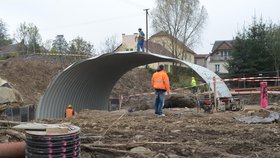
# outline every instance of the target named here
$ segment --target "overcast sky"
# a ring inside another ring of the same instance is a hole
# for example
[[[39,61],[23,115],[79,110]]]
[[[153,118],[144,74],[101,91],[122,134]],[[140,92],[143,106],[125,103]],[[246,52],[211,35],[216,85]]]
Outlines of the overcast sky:
[[[0,17],[7,25],[9,33],[12,37],[21,22],[31,22],[38,26],[44,42],[49,39],[53,40],[57,34],[63,34],[68,42],[78,36],[80,36],[94,44],[96,49],[99,49],[102,43],[106,37],[116,36],[118,41],[121,42],[121,33],[134,34],[140,26],[145,32],[145,13],[142,9],[146,8],[153,9],[155,6],[155,0],[65,0],[0,0]],[[252,22],[252,18],[254,14],[258,17],[262,16],[266,20],[270,20],[276,23],[280,24],[280,13],[279,8],[280,4],[280,0],[200,0],[201,4],[204,5],[208,13],[208,18],[207,23],[201,37],[201,44],[192,49],[198,54],[205,53],[209,53],[215,40],[231,40],[244,25],[246,26]],[[154,33],[151,28],[148,35]]]

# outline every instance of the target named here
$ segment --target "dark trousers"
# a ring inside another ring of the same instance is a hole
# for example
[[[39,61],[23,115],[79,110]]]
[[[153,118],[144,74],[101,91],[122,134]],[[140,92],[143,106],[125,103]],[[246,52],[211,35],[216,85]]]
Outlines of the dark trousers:
[[[196,87],[192,87],[192,93],[195,94],[196,92]]]

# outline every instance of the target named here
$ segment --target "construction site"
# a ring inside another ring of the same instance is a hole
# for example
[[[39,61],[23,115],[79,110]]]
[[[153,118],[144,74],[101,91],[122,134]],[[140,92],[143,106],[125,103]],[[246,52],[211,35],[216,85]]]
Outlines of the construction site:
[[[147,53],[127,52],[129,53],[110,53],[86,59],[79,59],[71,57],[65,57],[64,63],[56,56],[48,56],[36,55],[15,57],[0,61],[0,76],[1,82],[0,101],[0,111],[1,115],[0,126],[0,157],[50,157],[80,157],[84,158],[121,157],[126,158],[130,157],[143,158],[218,157],[280,157],[280,136],[279,129],[280,95],[280,86],[275,86],[276,82],[268,82],[267,77],[247,79],[227,79],[233,84],[241,81],[251,83],[254,79],[258,86],[247,88],[229,87],[226,79],[222,79],[214,73],[200,66],[164,56]],[[176,62],[182,64],[184,70],[180,76],[188,83],[194,75],[197,79],[197,93],[193,94],[190,86],[179,86],[171,81],[171,93],[165,97],[164,111],[165,117],[159,117],[154,114],[154,91],[151,85],[151,79],[153,72],[145,65],[160,62]],[[77,114],[73,119],[65,119],[65,110],[70,103]],[[260,82],[265,82],[269,84],[262,89]],[[263,101],[261,96],[266,94],[267,100]]]

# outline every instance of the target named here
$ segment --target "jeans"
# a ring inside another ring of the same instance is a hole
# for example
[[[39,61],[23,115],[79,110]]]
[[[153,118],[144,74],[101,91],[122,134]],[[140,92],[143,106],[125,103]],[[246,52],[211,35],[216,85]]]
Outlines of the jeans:
[[[137,47],[137,52],[140,52],[140,48],[141,48],[143,53],[144,51],[144,40],[140,40],[139,42],[138,40]]]
[[[156,95],[155,98],[155,114],[161,115],[162,113],[163,115],[162,110],[164,105],[165,93],[164,91],[156,91],[155,94]]]

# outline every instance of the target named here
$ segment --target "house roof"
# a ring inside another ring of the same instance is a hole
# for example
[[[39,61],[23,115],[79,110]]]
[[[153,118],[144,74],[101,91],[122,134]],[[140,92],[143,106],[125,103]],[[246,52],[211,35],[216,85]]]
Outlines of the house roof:
[[[180,46],[182,46],[184,50],[190,53],[195,55],[196,53],[188,47],[182,42],[173,36],[166,32],[162,31],[159,32],[151,36],[150,39],[157,37],[167,37],[172,40],[176,40]]]
[[[20,44],[18,43],[16,44],[12,44],[0,47],[0,54],[8,54],[12,52],[15,52]]]
[[[212,53],[216,51],[217,49],[218,48],[224,43],[228,45],[229,47],[233,47],[234,40],[222,40],[220,41],[215,41],[215,42],[212,49]]]
[[[207,57],[209,55],[207,54],[197,54],[196,53],[195,58],[203,58],[203,59]]]
[[[161,45],[150,41],[148,41],[148,50],[152,53],[163,55],[171,57],[173,56],[172,53]],[[147,45],[145,41],[144,47],[147,48]]]
[[[149,52],[156,54],[164,55],[167,56],[172,57],[172,53],[161,45],[150,41],[148,41],[148,47]],[[123,44],[122,43],[112,52],[116,52]],[[145,41],[144,44],[145,49],[147,49],[147,43],[146,43],[147,41]]]
[[[122,43],[114,49],[113,52],[116,52],[123,44]]]

